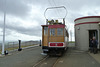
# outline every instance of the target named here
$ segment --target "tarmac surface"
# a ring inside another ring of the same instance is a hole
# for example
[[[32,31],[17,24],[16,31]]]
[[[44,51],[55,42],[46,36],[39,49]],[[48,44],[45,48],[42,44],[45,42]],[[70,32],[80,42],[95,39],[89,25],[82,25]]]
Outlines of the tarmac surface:
[[[41,61],[41,60],[47,56],[48,55],[41,55],[42,51],[41,47],[37,46],[35,47],[33,47],[25,49],[19,52],[17,51],[12,54],[10,53],[9,55],[5,56],[0,56],[0,67],[100,67],[100,61],[99,63],[100,59],[100,53],[96,54],[93,54],[91,53],[78,50],[76,50],[74,46],[70,46],[68,50],[67,50],[63,56],[59,57],[54,56],[50,57],[50,56],[48,57],[40,63],[38,65],[37,63]],[[37,64],[37,66],[33,66],[35,65]]]
[[[100,63],[98,62],[91,56],[86,52],[77,50],[73,48],[69,48],[68,50],[63,57],[62,56],[56,64],[55,67],[100,67]]]
[[[1,56],[0,59],[0,67],[33,67],[33,66],[36,62],[41,61],[39,60],[43,58],[46,56],[41,55],[42,50],[41,49],[40,47],[32,47],[34,48],[25,49],[19,52],[16,52],[12,54],[5,56]]]
[[[91,55],[96,61],[98,61],[100,65],[100,52],[99,50],[97,54],[95,54],[88,52],[90,56]]]

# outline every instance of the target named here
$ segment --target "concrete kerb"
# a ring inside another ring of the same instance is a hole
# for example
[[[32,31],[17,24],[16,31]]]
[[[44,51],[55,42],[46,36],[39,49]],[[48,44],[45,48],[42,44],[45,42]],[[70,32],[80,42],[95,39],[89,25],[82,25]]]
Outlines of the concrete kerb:
[[[30,46],[22,48],[22,49],[26,49],[39,46],[40,45],[33,45],[35,46]]]
[[[99,52],[96,54],[95,54],[88,52],[89,55],[93,57],[96,61],[100,63],[100,52]]]
[[[8,51],[8,55],[7,56],[14,54],[15,52],[19,52],[18,49],[16,49]],[[38,45],[33,45],[35,46],[30,46],[22,48],[22,50],[31,48],[40,46]],[[7,55],[4,55],[0,54],[0,57],[5,57]],[[13,52],[14,52],[14,53],[13,54]]]
[[[0,57],[4,57],[5,55],[0,54]]]

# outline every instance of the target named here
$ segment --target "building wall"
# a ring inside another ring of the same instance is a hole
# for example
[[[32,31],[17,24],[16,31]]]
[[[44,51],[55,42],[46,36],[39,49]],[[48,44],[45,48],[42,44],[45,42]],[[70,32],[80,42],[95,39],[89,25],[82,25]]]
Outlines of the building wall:
[[[89,30],[99,30],[99,26],[98,23],[88,23],[90,24],[85,24],[75,25],[75,44],[77,49],[87,51],[89,48]],[[75,21],[75,24],[86,22],[96,22],[100,21],[100,18],[86,18],[82,19]]]
[[[75,30],[76,34],[75,33],[76,37],[75,36],[76,40],[75,41],[78,49],[85,50],[89,49],[88,48],[88,30],[86,29],[88,25],[80,25],[82,26],[79,25],[77,26],[75,26],[76,32]],[[78,31],[77,27],[81,27],[80,28]]]

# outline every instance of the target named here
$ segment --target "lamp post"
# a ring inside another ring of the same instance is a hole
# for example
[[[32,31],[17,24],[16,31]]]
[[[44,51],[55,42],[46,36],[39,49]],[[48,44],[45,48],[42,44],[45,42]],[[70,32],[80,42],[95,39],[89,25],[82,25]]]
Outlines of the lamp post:
[[[4,50],[5,46],[5,28],[6,16],[6,0],[5,0],[4,4],[5,2],[4,11],[4,18],[3,31],[3,36],[2,49],[2,55],[4,55],[4,52],[5,48]]]
[[[71,43],[72,41],[72,31],[70,29],[70,33]]]

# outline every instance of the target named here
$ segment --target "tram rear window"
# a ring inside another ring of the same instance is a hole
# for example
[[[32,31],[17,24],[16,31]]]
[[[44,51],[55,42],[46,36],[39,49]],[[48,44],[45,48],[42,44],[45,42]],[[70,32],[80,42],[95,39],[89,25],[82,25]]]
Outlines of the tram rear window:
[[[44,27],[44,35],[47,35],[48,33],[48,27]]]
[[[50,36],[54,36],[55,34],[55,29],[50,29]]]
[[[57,35],[63,35],[63,28],[57,28]]]

